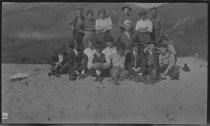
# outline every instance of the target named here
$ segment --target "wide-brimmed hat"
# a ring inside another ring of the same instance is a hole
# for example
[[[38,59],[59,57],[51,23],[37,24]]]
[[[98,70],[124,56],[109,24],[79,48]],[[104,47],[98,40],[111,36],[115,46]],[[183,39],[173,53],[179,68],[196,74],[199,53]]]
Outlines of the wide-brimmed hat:
[[[86,14],[88,15],[90,12],[93,16],[94,15],[93,11],[89,10],[88,10]]]
[[[83,8],[81,7],[76,7],[75,10],[78,10],[83,11]]]
[[[124,9],[128,8],[131,12],[132,9],[128,6],[124,6],[123,8],[122,6],[122,11],[124,11]]]
[[[144,9],[143,9],[137,14],[140,15],[146,15],[147,13],[148,12]]]
[[[103,13],[106,15],[106,10],[104,8],[100,8],[98,12],[98,14]]]

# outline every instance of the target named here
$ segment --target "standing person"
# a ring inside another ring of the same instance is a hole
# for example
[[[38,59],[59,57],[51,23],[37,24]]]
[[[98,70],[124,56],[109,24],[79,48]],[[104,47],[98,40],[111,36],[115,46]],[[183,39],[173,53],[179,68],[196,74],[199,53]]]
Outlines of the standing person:
[[[87,17],[85,21],[85,34],[83,38],[83,43],[85,50],[88,46],[88,42],[87,44],[88,40],[92,39],[90,40],[93,41],[94,44],[96,42],[95,27],[95,20],[93,19],[93,15],[94,15],[93,11],[89,10],[87,12]]]
[[[157,44],[159,44],[160,39],[163,32],[163,30],[162,21],[160,16],[158,16],[157,8],[156,7],[152,7],[154,8],[151,8],[151,13],[150,20],[152,21],[153,27],[153,32],[152,37],[153,41]]]
[[[122,16],[121,16],[119,20],[119,25],[118,23],[121,32],[125,31],[124,24],[125,21],[128,20],[132,21],[133,23],[133,19],[130,13],[131,10],[132,12],[132,10],[129,6],[126,6],[122,7],[122,9],[123,13],[124,12]]]
[[[125,68],[125,61],[126,57],[125,48],[126,50],[124,43],[121,43],[117,45],[117,52],[110,55],[110,57],[108,61],[107,66],[103,66],[107,68],[111,67],[111,69],[110,73],[114,84],[120,85],[119,84],[119,80],[124,79],[126,79],[128,75],[128,71]]]
[[[98,13],[99,14],[99,18],[96,20],[96,24],[95,26],[97,41],[100,42],[101,42],[103,48],[105,48],[105,41],[106,37],[110,35],[110,31],[112,28],[112,22],[111,17],[107,16],[107,13],[105,9],[101,8]]]
[[[70,44],[70,49],[71,47],[69,55],[69,79],[73,81],[74,79],[75,81],[78,75],[79,79],[83,79],[85,77],[84,73],[85,75],[85,72],[87,64],[86,59],[87,57],[82,53],[78,50],[78,43],[76,41],[72,41]]]
[[[151,43],[151,37],[153,28],[152,23],[152,21],[147,18],[147,14],[146,10],[142,10],[139,14],[141,18],[138,22],[137,20],[136,26],[135,28],[138,33],[139,38],[143,45],[143,47],[146,47],[147,45],[147,43]]]
[[[161,47],[160,51],[159,60],[159,71],[162,75],[163,73],[163,76],[169,75],[172,81],[173,80],[178,80],[179,78],[180,73],[179,72],[179,68],[175,63],[175,58],[173,54],[168,52],[168,49],[164,47]]]
[[[138,39],[138,36],[136,32],[134,32],[133,27],[133,22],[129,20],[126,20],[124,23],[124,25],[125,31],[124,31],[121,33],[120,34],[116,41],[117,44],[122,43],[125,45],[127,51],[125,52],[129,52],[131,49],[131,47],[132,41]]]
[[[142,81],[143,78],[139,78],[143,76],[140,76],[144,74],[141,74],[146,72],[144,72],[145,70],[143,63],[144,65],[144,61],[143,52],[139,50],[140,48],[139,46],[141,45],[137,42],[135,40],[132,44],[132,51],[127,54],[126,61],[126,66],[128,70],[128,71],[131,76],[136,82],[141,81]]]
[[[69,22],[69,25],[71,25],[73,30],[73,40],[78,42],[79,50],[83,52],[84,48],[84,46],[82,42],[84,34],[85,34],[85,28],[84,30],[85,25],[84,20],[85,22],[85,19],[83,15],[83,8],[79,7],[78,7],[74,10],[76,10],[77,15],[73,20],[72,22]]]

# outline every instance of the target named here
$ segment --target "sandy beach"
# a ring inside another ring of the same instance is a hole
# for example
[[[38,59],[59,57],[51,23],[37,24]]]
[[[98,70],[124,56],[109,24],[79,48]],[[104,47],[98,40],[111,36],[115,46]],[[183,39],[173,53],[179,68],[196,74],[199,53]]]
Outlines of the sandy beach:
[[[181,66],[185,63],[187,63],[191,71],[189,72],[180,71],[180,80],[165,80],[153,85],[147,85],[141,82],[137,83],[129,81],[125,81],[121,82],[121,85],[113,85],[108,77],[102,83],[98,82],[95,82],[93,77],[88,77],[83,80],[79,80],[72,82],[68,80],[68,75],[63,75],[59,78],[46,75],[49,71],[49,65],[31,64],[2,64],[2,112],[8,112],[8,119],[3,120],[3,123],[119,123],[133,123],[172,124],[205,124],[207,121],[207,63],[203,61],[190,57],[186,57],[184,58],[179,58],[177,64]],[[10,76],[20,73],[32,73],[32,77],[18,81],[11,81]]]

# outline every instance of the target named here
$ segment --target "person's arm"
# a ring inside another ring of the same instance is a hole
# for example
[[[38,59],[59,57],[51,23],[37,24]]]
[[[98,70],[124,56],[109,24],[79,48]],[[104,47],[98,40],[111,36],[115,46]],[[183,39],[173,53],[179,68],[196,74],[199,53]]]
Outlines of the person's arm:
[[[137,21],[135,29],[138,33],[139,30],[139,21]]]
[[[107,18],[108,26],[103,30],[111,30],[113,25],[112,22],[111,18],[109,17]]]
[[[159,66],[160,66],[164,65],[162,63],[162,56],[160,54],[158,57]]]
[[[95,29],[96,31],[101,30],[101,28],[99,20],[97,18],[95,25]]]
[[[164,72],[163,75],[167,75],[167,74],[172,67],[173,66],[175,65],[175,59],[174,55],[171,55],[169,60],[169,64],[167,68]]]
[[[170,45],[169,43],[168,48],[171,52],[172,53],[175,55],[176,55],[175,47],[171,44]]]
[[[111,67],[111,61],[112,55],[109,56],[111,57],[106,56],[105,59],[106,57],[106,63],[103,64],[104,69],[105,68],[107,68]]]
[[[152,32],[153,28],[152,21],[150,20],[148,20],[148,32]]]

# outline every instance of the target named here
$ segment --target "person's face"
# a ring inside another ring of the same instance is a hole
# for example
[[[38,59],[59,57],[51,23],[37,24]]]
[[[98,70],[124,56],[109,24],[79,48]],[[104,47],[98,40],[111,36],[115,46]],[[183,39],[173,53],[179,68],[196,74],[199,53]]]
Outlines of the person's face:
[[[167,44],[167,40],[163,39],[162,43],[165,44]]]
[[[125,26],[126,31],[131,31],[132,29],[132,24],[130,23],[126,23]]]
[[[92,19],[93,16],[92,13],[88,13],[87,17],[88,19]]]
[[[126,15],[129,14],[130,11],[127,7],[126,9],[125,7],[124,12]]]
[[[88,42],[88,46],[89,48],[93,48],[93,42],[89,40]]]
[[[123,54],[124,56],[125,50],[120,49],[119,51],[118,49],[118,54],[122,56]]]
[[[113,43],[111,42],[107,42],[107,46],[110,47],[114,46],[113,45]]]
[[[150,11],[152,12],[152,16],[155,16],[153,17],[157,16],[157,10],[153,9]]]
[[[78,49],[78,44],[75,40],[74,43],[74,49]]]
[[[139,48],[138,46],[134,46],[132,49],[134,50],[132,51],[138,52]]]
[[[99,15],[100,18],[104,18],[105,16],[106,15],[102,12],[100,12]]]
[[[166,48],[161,48],[160,53],[163,55],[167,54],[166,53]]]
[[[101,53],[101,49],[98,49],[97,47],[96,52],[100,54]]]
[[[141,19],[145,20],[147,17],[147,15],[146,14],[142,14],[141,17]]]

